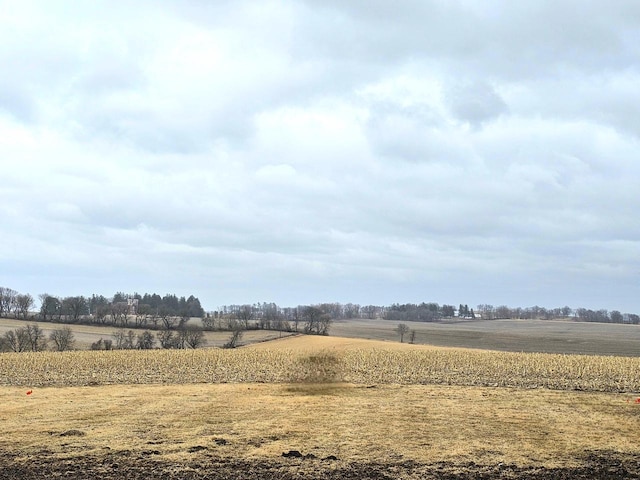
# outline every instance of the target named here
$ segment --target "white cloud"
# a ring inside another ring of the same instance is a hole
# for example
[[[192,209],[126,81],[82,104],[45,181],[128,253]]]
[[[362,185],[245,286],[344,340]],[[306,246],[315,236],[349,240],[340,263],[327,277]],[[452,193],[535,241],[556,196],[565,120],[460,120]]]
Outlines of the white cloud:
[[[22,2],[4,6],[0,15],[0,67],[11,74],[0,79],[0,208],[4,229],[0,241],[0,283],[35,294],[46,290],[61,294],[143,290],[197,294],[211,310],[223,303],[274,300],[284,304],[335,300],[368,303],[433,300],[452,303],[567,304],[636,310],[640,198],[635,192],[639,178],[637,101],[639,12],[636,2],[592,3],[414,2],[392,6],[384,2],[193,2],[140,2],[126,8],[109,2],[74,3]]]

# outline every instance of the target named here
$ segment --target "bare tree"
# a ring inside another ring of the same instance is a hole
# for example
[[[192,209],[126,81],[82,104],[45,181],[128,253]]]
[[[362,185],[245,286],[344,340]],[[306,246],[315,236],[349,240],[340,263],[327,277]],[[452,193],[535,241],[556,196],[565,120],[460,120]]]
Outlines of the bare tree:
[[[160,306],[158,310],[158,315],[161,320],[163,325],[165,329],[170,330],[174,329],[176,325],[176,319],[170,309],[164,306]]]
[[[356,304],[349,303],[345,305],[344,305],[343,309],[345,318],[349,319],[354,318],[358,318],[360,314],[360,305]]]
[[[130,330],[126,331],[124,328],[120,328],[112,334],[115,344],[115,349],[131,349],[135,348],[136,344],[136,337],[134,331]]]
[[[89,305],[86,298],[83,296],[76,296],[72,297],[67,297],[62,300],[62,308],[64,311],[64,313],[71,322],[76,323],[80,320],[81,317],[89,313]]]
[[[99,324],[104,325],[106,324],[108,319],[111,312],[111,305],[98,305],[95,310],[94,315],[94,319],[95,323]]]
[[[178,329],[184,329],[191,318],[190,311],[186,308],[180,312],[179,318]]]
[[[612,323],[622,323],[624,318],[621,312],[616,310],[614,310],[610,312],[610,318]]]
[[[249,329],[249,323],[254,317],[254,311],[252,306],[247,304],[248,305],[242,305],[238,310],[236,314],[237,319],[241,321],[244,325],[244,329],[247,330]]]
[[[61,304],[60,300],[56,297],[46,293],[38,295],[41,303],[40,314],[40,318],[44,321],[52,321],[55,315],[59,314],[61,308]]]
[[[275,329],[277,325],[281,324],[282,315],[275,304],[269,304],[265,306],[262,317],[260,321],[260,327],[264,329]]]
[[[405,324],[401,323],[396,327],[395,331],[400,335],[401,343],[403,343],[404,337],[409,331],[409,327]]]
[[[411,330],[410,333],[409,342],[410,344],[414,344],[415,343],[416,335],[416,330]]]
[[[236,348],[242,339],[243,335],[242,325],[236,322],[237,323],[233,326],[231,335],[228,340],[223,346],[223,348]]]
[[[29,340],[26,328],[20,328],[10,331],[6,332],[3,337],[5,348],[11,351],[16,352],[21,352],[29,349]]]
[[[333,320],[331,316],[327,314],[323,314],[320,319],[320,329],[318,333],[321,335],[328,335],[330,327],[333,322]]]
[[[202,318],[202,322],[204,330],[211,331],[215,330],[215,317],[207,313],[205,317]]]
[[[110,312],[113,326],[123,328],[127,327],[127,318],[129,310],[129,305],[125,302],[115,302],[110,305]]]
[[[138,308],[136,309],[135,316],[134,320],[137,327],[143,327],[147,325],[148,318],[151,313],[151,306],[147,304],[139,304]]]
[[[155,339],[153,335],[147,329],[139,335],[137,337],[136,347],[139,349],[153,349],[155,344]]]
[[[361,312],[369,319],[375,319],[381,309],[379,307],[372,305],[368,305],[361,308]]]
[[[45,333],[39,326],[36,322],[35,324],[30,324],[24,327],[30,350],[33,351],[42,351],[46,349],[47,345],[47,339]]]
[[[328,335],[329,329],[332,322],[332,317],[316,306],[308,306],[303,309],[302,316],[305,322],[304,331],[309,334]]]
[[[64,328],[57,329],[51,332],[50,339],[53,343],[57,351],[64,351],[71,350],[75,343],[74,335],[70,327],[62,327]]]
[[[15,296],[15,308],[16,316],[21,317],[26,320],[30,311],[34,304],[34,298],[29,294],[20,294]]]
[[[312,334],[319,331],[320,318],[323,314],[322,310],[314,306],[308,306],[303,309],[302,316],[305,322],[304,328],[304,332]]]
[[[290,309],[288,316],[290,321],[292,322],[294,327],[294,331],[297,332],[299,331],[299,325],[302,320],[302,315],[303,307],[299,306],[294,308]]]
[[[184,334],[186,344],[193,349],[203,346],[206,342],[205,336],[202,328],[197,326],[189,326],[184,330],[185,336]]]
[[[10,315],[10,314],[14,308],[15,300],[18,292],[9,288],[4,287],[0,287],[0,317],[4,317]]]
[[[176,348],[176,339],[173,330],[164,329],[155,334],[162,348],[167,349]]]

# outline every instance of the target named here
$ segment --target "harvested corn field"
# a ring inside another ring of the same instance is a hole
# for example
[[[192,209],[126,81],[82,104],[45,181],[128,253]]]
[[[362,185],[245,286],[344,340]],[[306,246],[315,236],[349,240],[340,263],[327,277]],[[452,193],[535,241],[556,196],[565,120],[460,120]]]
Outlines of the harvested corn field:
[[[640,392],[640,358],[501,352],[416,346],[393,343],[322,337],[295,337],[233,350],[214,349],[188,350],[42,352],[28,353],[8,353],[0,355],[0,384],[27,387],[132,384],[247,383],[344,382],[356,384],[430,384],[472,386],[491,386],[611,392]]]

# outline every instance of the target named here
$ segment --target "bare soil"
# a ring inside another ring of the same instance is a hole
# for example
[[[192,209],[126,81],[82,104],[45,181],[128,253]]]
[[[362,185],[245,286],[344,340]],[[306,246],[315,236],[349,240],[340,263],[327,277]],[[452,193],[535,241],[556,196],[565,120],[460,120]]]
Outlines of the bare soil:
[[[537,467],[522,467],[514,465],[443,462],[428,464],[423,464],[412,461],[380,463],[376,462],[343,462],[331,459],[296,458],[268,459],[237,459],[219,458],[207,452],[194,454],[194,460],[178,463],[154,459],[154,451],[141,453],[124,452],[85,456],[68,460],[49,455],[44,451],[25,459],[7,455],[0,456],[0,480],[23,480],[49,478],[81,479],[98,478],[107,480],[168,479],[202,480],[207,479],[245,480],[260,479],[320,479],[325,480],[386,479],[528,479],[532,480],[577,479],[627,479],[640,478],[640,455],[621,455],[608,452],[590,452],[577,460],[578,466],[553,468]]]

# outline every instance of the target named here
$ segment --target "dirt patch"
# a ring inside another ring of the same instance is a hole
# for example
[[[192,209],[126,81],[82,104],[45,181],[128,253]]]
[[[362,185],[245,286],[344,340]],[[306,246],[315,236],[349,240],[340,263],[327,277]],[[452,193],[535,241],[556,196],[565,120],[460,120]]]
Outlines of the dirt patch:
[[[108,479],[189,479],[194,480],[215,479],[321,479],[325,480],[342,479],[468,479],[472,478],[493,479],[592,479],[596,478],[617,479],[627,479],[640,478],[640,453],[632,455],[621,455],[614,452],[592,452],[575,461],[576,466],[553,468],[530,466],[523,467],[503,464],[485,465],[472,462],[461,463],[447,462],[424,464],[413,462],[384,463],[334,462],[318,459],[292,457],[279,459],[249,459],[217,458],[203,453],[190,463],[175,463],[150,457],[143,452],[125,452],[61,459],[44,452],[25,457],[6,454],[0,455],[0,480],[55,478],[78,479],[95,478]]]

